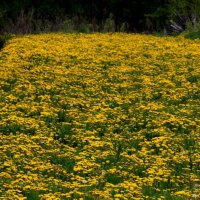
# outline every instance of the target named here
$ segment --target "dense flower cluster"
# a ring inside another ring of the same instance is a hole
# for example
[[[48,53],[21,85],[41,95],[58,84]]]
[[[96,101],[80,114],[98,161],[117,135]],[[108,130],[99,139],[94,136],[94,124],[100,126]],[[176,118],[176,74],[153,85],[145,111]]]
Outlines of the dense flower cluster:
[[[36,35],[16,36],[9,43],[0,53],[0,198],[5,199],[107,199],[200,199],[200,69],[200,40],[191,41],[180,37],[159,37],[135,34],[44,34]]]

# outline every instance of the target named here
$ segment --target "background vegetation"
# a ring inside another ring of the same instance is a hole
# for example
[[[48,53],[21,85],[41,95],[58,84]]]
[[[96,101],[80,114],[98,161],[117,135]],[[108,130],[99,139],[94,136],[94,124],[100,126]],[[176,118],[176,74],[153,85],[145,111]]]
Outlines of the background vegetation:
[[[41,1],[35,0],[1,0],[0,9],[0,33],[25,33],[58,31],[75,32],[73,31],[84,32],[95,32],[99,31],[104,32],[116,31],[137,32],[164,32],[164,30],[168,32],[179,32],[186,28],[186,22],[190,21],[193,23],[198,20],[200,11],[200,0],[194,0],[189,1],[185,0],[150,0],[152,1],[144,0],[103,0],[99,1],[89,0],[45,0]]]

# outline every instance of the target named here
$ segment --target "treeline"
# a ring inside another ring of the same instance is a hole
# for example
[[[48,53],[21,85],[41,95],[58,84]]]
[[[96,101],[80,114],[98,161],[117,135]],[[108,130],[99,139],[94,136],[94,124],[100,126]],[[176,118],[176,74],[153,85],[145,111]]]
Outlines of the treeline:
[[[55,31],[64,31],[71,32],[69,31],[91,32],[102,31],[106,32],[111,31],[140,32],[159,32],[164,30],[169,31],[174,25],[178,30],[179,23],[182,29],[186,22],[187,21],[193,21],[199,19],[200,9],[200,0],[140,0],[74,0],[0,0],[0,33],[27,33]]]

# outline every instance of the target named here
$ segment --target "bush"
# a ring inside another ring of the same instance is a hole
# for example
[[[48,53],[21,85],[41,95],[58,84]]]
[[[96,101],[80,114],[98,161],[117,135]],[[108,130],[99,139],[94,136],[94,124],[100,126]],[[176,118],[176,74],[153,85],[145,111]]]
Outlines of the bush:
[[[193,39],[197,39],[200,38],[200,21],[198,21],[194,23],[193,23],[190,21],[189,20],[186,24],[185,38]]]
[[[112,13],[111,15],[110,13],[109,18],[106,19],[103,25],[103,32],[115,32],[115,23]]]
[[[0,49],[2,49],[7,41],[13,36],[6,34],[4,35],[0,35]]]

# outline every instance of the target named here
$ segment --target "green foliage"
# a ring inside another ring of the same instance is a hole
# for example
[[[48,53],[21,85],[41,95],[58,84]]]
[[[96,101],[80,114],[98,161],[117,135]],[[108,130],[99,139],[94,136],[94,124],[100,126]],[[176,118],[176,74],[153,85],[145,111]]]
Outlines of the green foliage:
[[[195,31],[197,32],[191,32],[186,34],[185,37],[191,39],[199,39],[200,37],[200,31]]]
[[[103,27],[103,31],[106,32],[115,32],[115,22],[113,18],[113,16],[111,13],[107,19],[106,19]]]
[[[27,33],[52,32],[80,32],[85,33],[101,31],[102,32],[113,32],[117,31],[124,32],[151,32],[149,33],[162,32],[166,28],[170,26],[170,20],[176,20],[175,12],[186,18],[191,15],[194,15],[198,18],[200,14],[200,1],[194,0],[189,1],[183,0],[175,0],[159,1],[155,0],[151,1],[143,0],[139,1],[135,0],[119,1],[121,0],[91,1],[91,3],[86,3],[85,0],[78,0],[74,1],[68,0],[64,1],[46,0],[39,3],[32,0],[19,1],[21,0],[12,1],[2,0],[0,7],[0,32],[5,33],[18,33],[22,34]],[[195,31],[189,37],[194,38],[198,37],[199,33]]]
[[[190,21],[188,21],[186,25],[185,37],[191,39],[196,39],[200,38],[200,23],[199,21],[194,23],[193,23]]]
[[[7,34],[3,35],[0,35],[0,49],[2,49],[7,41],[12,37],[11,35]]]

